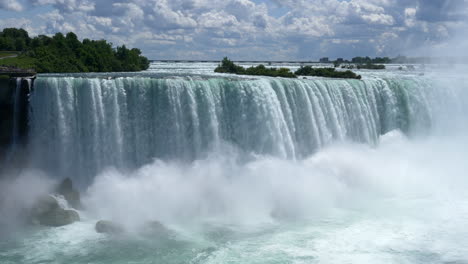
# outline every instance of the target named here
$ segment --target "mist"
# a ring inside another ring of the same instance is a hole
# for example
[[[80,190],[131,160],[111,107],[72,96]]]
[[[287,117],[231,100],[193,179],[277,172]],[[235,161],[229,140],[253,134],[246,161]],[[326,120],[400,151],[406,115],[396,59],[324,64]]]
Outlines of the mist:
[[[232,156],[226,157],[218,155],[189,164],[156,161],[128,174],[110,169],[98,175],[85,194],[84,202],[90,216],[97,219],[109,219],[123,223],[129,227],[136,227],[150,221],[158,220],[166,224],[203,223],[204,221],[238,225],[243,225],[325,218],[337,210],[358,210],[390,214],[406,207],[409,201],[422,200],[426,202],[448,201],[462,197],[468,184],[465,174],[468,169],[468,165],[464,160],[468,140],[464,138],[439,139],[430,137],[423,140],[410,141],[397,130],[381,137],[379,146],[375,148],[360,144],[342,143],[330,146],[303,160],[293,161],[261,156],[245,164],[239,163]]]
[[[51,191],[55,183],[46,173],[35,170],[26,170],[28,169],[17,172],[16,175],[9,175],[0,181],[0,236],[10,235],[23,228],[27,224],[27,213],[40,196],[47,194]]]

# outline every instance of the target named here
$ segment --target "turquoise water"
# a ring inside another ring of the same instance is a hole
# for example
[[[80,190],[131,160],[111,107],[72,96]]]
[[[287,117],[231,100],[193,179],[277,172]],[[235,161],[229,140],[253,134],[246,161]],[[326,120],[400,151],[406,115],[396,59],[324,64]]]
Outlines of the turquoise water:
[[[363,72],[364,81],[330,80],[326,79],[290,80],[263,78],[241,78],[208,73],[213,65],[158,65],[143,74],[107,77],[103,75],[79,76],[39,76],[31,98],[31,128],[29,158],[23,170],[11,180],[0,182],[0,236],[0,263],[106,263],[460,263],[468,263],[468,239],[467,154],[466,79],[462,77],[388,71],[382,72]],[[79,212],[83,220],[60,228],[22,226],[18,224],[22,209],[27,208],[38,195],[47,192],[51,185],[65,176],[70,177],[80,186],[85,210]],[[123,224],[127,232],[121,235],[98,234],[94,229],[95,223],[103,218]],[[169,231],[160,233],[145,232],[144,225],[152,221],[160,221]]]
[[[132,235],[113,237],[94,233],[94,221],[86,221],[59,228],[44,228],[36,230],[28,230],[13,241],[1,242],[0,257],[3,263],[150,263],[465,263],[468,256],[467,248],[466,229],[461,228],[468,219],[467,204],[451,204],[458,209],[466,208],[464,212],[439,219],[427,216],[404,215],[393,216],[379,210],[371,213],[353,212],[337,212],[335,216],[319,220],[283,223],[265,223],[260,226],[245,226],[205,224],[189,230],[179,229],[169,236]],[[434,207],[434,204],[424,204],[416,200],[411,202],[415,204]],[[443,212],[447,209],[437,208]]]

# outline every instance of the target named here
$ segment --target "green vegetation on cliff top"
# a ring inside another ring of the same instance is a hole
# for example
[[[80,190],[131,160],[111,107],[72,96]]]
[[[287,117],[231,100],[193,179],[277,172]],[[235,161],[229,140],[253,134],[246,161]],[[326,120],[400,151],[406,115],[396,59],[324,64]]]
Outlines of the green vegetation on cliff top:
[[[9,57],[14,57],[18,55],[18,52],[12,51],[0,51],[0,59],[6,58]]]
[[[268,68],[263,65],[259,65],[255,67],[244,68],[244,67],[237,65],[226,57],[225,57],[220,64],[214,71],[218,73],[230,73],[242,75],[248,75],[267,76],[278,77],[293,78],[298,77],[287,68]]]
[[[306,66],[299,68],[295,73],[296,75],[309,76],[327,77],[332,78],[342,78],[357,79],[361,79],[361,76],[349,70],[343,71],[336,71],[335,68],[314,68],[310,66]]]
[[[316,76],[321,77],[340,78],[344,78],[361,79],[361,75],[356,75],[353,71],[337,71],[333,68],[313,68],[309,66],[302,67],[294,73],[287,68],[268,68],[263,65],[259,65],[255,67],[244,68],[244,67],[237,65],[232,61],[225,57],[218,66],[215,70],[215,72],[220,73],[229,73],[243,75],[256,75],[278,77],[293,78],[297,78],[298,75],[305,76]]]
[[[32,68],[41,73],[89,72],[109,72],[140,71],[149,68],[149,60],[145,57],[141,55],[141,51],[135,48],[129,49],[124,45],[113,48],[112,43],[109,43],[105,40],[94,40],[84,39],[81,42],[74,33],[70,32],[65,35],[61,33],[57,33],[52,37],[42,35],[32,38],[29,37],[28,32],[23,29],[9,28],[5,28],[0,34],[0,51],[16,51],[20,54],[16,57],[4,58],[0,60],[0,65],[11,66],[22,68]]]

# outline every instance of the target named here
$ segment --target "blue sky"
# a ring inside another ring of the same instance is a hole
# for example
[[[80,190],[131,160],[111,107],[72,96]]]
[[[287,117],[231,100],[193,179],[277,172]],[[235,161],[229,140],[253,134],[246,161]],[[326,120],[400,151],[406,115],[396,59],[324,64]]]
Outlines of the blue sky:
[[[321,57],[387,56],[406,55],[455,55],[456,51],[465,52],[465,37],[467,32],[468,0],[129,0],[125,1],[117,0],[0,0],[0,28],[11,27],[23,27],[33,35],[72,31],[82,38],[106,39],[118,45],[123,44],[140,48],[150,59],[217,59],[228,56],[234,59],[280,60],[315,60]]]

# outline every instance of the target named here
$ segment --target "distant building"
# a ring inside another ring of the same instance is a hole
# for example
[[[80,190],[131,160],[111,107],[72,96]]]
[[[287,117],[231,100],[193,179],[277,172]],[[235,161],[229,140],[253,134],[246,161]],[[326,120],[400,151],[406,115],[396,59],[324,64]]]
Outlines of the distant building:
[[[318,61],[321,63],[329,63],[330,62],[328,57],[323,57],[325,58],[322,58]]]
[[[335,68],[339,67],[339,66],[345,62],[343,58],[337,58],[333,63]]]

